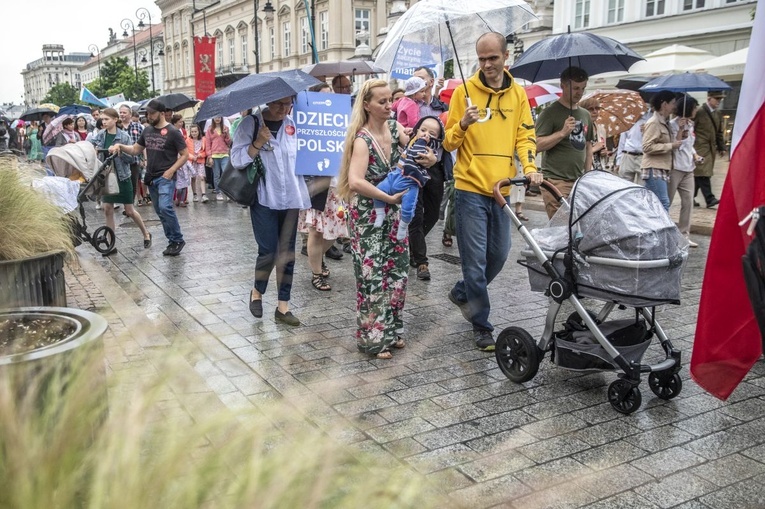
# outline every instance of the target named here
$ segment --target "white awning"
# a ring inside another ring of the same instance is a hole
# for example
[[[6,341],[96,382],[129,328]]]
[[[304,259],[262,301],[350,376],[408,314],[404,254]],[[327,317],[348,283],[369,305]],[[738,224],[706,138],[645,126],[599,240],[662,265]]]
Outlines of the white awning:
[[[687,68],[688,71],[695,72],[706,72],[712,75],[732,81],[742,78],[747,58],[749,48],[745,48],[700,63]]]
[[[643,56],[646,61],[640,61],[634,64],[629,70],[630,75],[658,76],[664,74],[685,72],[691,66],[696,65],[714,58],[713,54],[707,51],[691,47],[680,45],[672,45]]]

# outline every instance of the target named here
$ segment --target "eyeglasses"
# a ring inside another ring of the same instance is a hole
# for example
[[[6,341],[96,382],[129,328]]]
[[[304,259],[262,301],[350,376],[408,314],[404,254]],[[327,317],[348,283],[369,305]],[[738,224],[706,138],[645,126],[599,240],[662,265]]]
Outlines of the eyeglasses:
[[[292,106],[292,101],[285,102],[281,102],[277,101],[269,104],[273,107],[277,107],[276,106],[283,108],[288,108]]]

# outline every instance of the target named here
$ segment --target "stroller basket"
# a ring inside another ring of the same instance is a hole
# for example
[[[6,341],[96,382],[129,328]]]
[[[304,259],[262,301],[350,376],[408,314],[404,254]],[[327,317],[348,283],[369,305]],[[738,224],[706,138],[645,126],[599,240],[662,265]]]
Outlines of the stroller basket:
[[[574,331],[568,330],[555,339],[555,364],[566,369],[577,370],[614,370],[618,368],[606,351],[597,341],[590,331],[586,330]],[[609,321],[599,325],[600,330],[612,344],[628,362],[639,364],[643,355],[649,346],[651,335],[646,326],[644,320],[625,319]]]

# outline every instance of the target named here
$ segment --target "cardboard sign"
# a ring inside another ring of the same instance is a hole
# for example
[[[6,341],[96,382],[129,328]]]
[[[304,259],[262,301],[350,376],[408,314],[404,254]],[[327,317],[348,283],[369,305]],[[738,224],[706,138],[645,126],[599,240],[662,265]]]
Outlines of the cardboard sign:
[[[316,176],[336,176],[339,172],[351,111],[350,95],[312,92],[301,92],[297,97],[293,110],[293,117],[297,131],[298,145],[296,161],[296,174]]]

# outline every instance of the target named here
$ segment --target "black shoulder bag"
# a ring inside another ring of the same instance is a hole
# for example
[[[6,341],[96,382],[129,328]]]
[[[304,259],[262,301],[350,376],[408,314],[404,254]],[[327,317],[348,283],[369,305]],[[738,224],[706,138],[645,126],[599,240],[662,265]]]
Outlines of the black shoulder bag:
[[[251,206],[257,201],[257,189],[260,179],[265,176],[265,168],[259,153],[249,165],[243,169],[238,169],[233,166],[230,158],[220,177],[218,185],[219,189],[228,197],[240,205]],[[252,139],[254,140],[259,128],[259,121],[256,115],[253,114],[254,124],[254,129]]]

